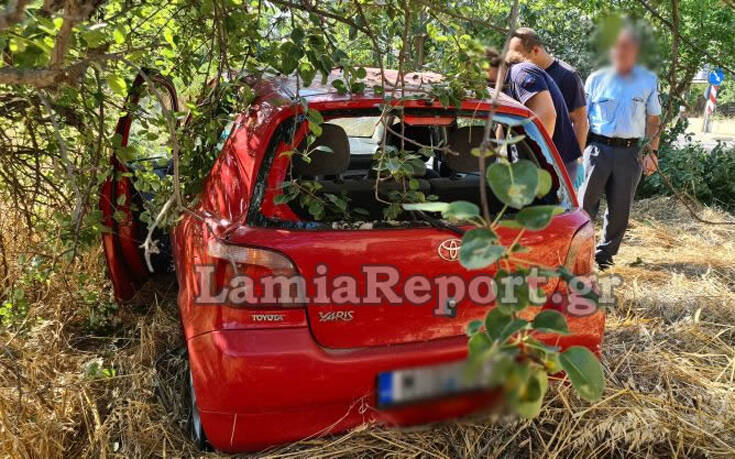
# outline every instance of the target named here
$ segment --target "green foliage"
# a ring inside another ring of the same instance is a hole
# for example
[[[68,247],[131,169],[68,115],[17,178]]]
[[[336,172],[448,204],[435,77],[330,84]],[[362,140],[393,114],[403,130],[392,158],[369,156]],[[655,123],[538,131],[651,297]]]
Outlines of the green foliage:
[[[553,216],[562,212],[564,210],[560,206],[548,205],[540,205],[538,206],[528,207],[520,210],[516,216],[516,220],[519,225],[530,230],[537,231],[545,229],[549,224]]]
[[[386,147],[374,155],[377,161],[373,168],[381,179],[377,183],[378,194],[386,197],[389,203],[382,213],[387,220],[396,220],[403,212],[402,203],[420,203],[435,198],[425,195],[419,188],[419,182],[415,177],[422,176],[426,168],[425,163],[429,154],[422,151],[416,153],[401,149]]]
[[[662,145],[659,157],[659,166],[661,170],[670,180],[675,189],[688,195],[707,205],[716,205],[728,210],[735,209],[735,156],[735,149],[724,144],[719,144],[709,151],[700,144],[689,142],[682,146]],[[643,179],[637,191],[639,197],[650,197],[660,195],[672,195],[671,190],[659,173]]]
[[[283,194],[276,197],[275,204],[280,204],[298,201],[301,208],[306,209],[314,220],[319,221],[324,221],[353,220],[356,216],[365,214],[365,210],[358,208],[349,209],[349,197],[344,193],[338,195],[330,193],[321,193],[322,185],[315,181],[301,180],[292,180],[285,183],[283,187]]]
[[[567,327],[566,320],[562,314],[554,310],[544,310],[536,315],[532,323],[533,328],[540,331],[545,332],[562,334],[566,334],[569,332]]]
[[[478,207],[470,203],[460,201],[451,203],[429,203],[406,205],[406,209],[440,212],[445,219],[463,222],[470,222],[477,227],[464,232],[458,261],[467,269],[486,269],[496,266],[496,305],[487,312],[484,321],[474,320],[467,327],[470,372],[489,367],[491,384],[501,387],[507,403],[522,417],[533,418],[540,412],[548,386],[548,376],[564,370],[579,395],[586,400],[593,401],[600,398],[604,389],[604,377],[601,364],[587,348],[574,346],[564,351],[539,340],[541,334],[566,335],[569,331],[565,316],[556,310],[541,310],[528,322],[524,313],[528,307],[543,304],[546,299],[543,291],[529,284],[530,272],[527,268],[510,269],[511,263],[523,263],[513,255],[524,249],[516,242],[508,247],[500,243],[496,231],[503,221],[502,214],[494,216],[494,221],[486,221]],[[521,232],[516,241],[524,231],[536,231],[546,228],[553,217],[563,211],[561,207],[545,205],[529,206],[536,196],[543,196],[549,192],[550,177],[530,161],[522,160],[512,163],[500,159],[486,168],[488,184],[497,197],[508,207],[518,209],[512,226]],[[570,283],[574,276],[562,267],[555,270],[546,270],[545,274],[561,277]],[[509,269],[500,269],[504,265]]]
[[[505,247],[497,243],[498,237],[492,229],[486,228],[476,228],[465,233],[459,255],[461,264],[468,269],[479,269],[484,268],[496,262],[506,251]]]
[[[5,300],[0,305],[0,325],[7,328],[16,328],[20,326],[28,313],[28,302],[23,289],[19,288],[15,288],[4,294]]]
[[[506,161],[494,163],[487,168],[487,180],[492,190],[499,199],[506,205],[516,209],[519,209],[530,204],[539,192],[539,174],[536,167],[531,161],[526,160],[522,160],[511,164]]]
[[[85,373],[88,378],[93,380],[113,378],[117,375],[117,371],[113,368],[104,366],[104,363],[101,358],[96,358],[86,363],[85,368]]]

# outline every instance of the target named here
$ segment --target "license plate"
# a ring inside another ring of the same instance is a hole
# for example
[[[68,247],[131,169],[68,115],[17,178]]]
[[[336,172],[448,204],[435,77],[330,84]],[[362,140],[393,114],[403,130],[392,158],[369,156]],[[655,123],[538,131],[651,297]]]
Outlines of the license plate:
[[[382,407],[444,397],[489,387],[487,369],[476,371],[471,374],[467,371],[465,361],[460,361],[445,364],[396,370],[380,373],[377,379],[377,397],[378,405]]]

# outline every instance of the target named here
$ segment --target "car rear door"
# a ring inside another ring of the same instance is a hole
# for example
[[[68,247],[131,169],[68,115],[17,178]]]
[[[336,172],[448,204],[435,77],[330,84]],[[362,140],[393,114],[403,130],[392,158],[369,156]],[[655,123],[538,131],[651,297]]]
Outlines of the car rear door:
[[[150,90],[149,84],[154,84],[169,110],[178,111],[178,101],[173,83],[166,77],[150,72],[147,78],[140,73],[135,79],[129,91],[125,106],[126,110],[117,123],[110,162],[112,170],[108,179],[101,187],[99,205],[106,230],[101,237],[115,296],[118,301],[129,301],[152,273],[147,265],[141,246],[147,234],[147,226],[139,219],[145,203],[150,197],[137,191],[134,182],[134,171],[149,163],[149,170],[159,175],[167,173],[166,142],[169,136],[151,123],[152,119],[163,115],[161,104],[154,92]],[[153,270],[163,270],[166,263],[168,238],[164,235],[157,235],[162,251],[152,262]]]
[[[497,272],[494,266],[481,270],[466,270],[459,262],[457,256],[461,237],[448,231],[430,228],[342,231],[279,231],[276,238],[270,229],[248,231],[248,243],[282,252],[292,261],[306,282],[308,322],[316,341],[328,348],[350,348],[408,343],[462,335],[470,320],[482,318],[495,301],[477,302],[487,291],[480,281],[473,285],[473,279],[482,274],[492,276]],[[530,250],[522,258],[542,265],[564,264],[573,233],[586,218],[576,209],[556,217],[544,231],[525,233],[519,241]],[[518,234],[515,230],[505,230],[500,233],[502,243],[510,245]],[[544,287],[550,294],[557,284],[554,278]],[[478,297],[470,298],[472,288],[479,288]],[[326,282],[327,288],[320,290],[320,282]],[[387,287],[369,289],[381,283]],[[230,242],[239,243],[235,234]]]

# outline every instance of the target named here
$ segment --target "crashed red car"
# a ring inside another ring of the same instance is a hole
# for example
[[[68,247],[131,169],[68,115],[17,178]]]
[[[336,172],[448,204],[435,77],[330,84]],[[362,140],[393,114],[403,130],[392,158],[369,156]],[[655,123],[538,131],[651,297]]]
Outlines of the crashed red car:
[[[443,201],[479,201],[477,160],[469,151],[480,142],[484,121],[493,110],[489,100],[463,100],[460,107],[446,107],[422,97],[401,101],[403,116],[389,132],[376,127],[385,98],[368,90],[360,94],[341,94],[330,85],[302,88],[300,96],[324,118],[321,133],[313,144],[323,145],[308,163],[289,153],[303,145],[308,132],[303,105],[295,101],[295,82],[284,77],[263,78],[251,81],[257,99],[248,110],[238,115],[202,188],[194,214],[184,214],[171,233],[171,254],[178,282],[178,302],[190,367],[194,440],[226,452],[249,451],[344,430],[372,421],[389,426],[428,422],[460,415],[494,403],[497,393],[477,387],[458,387],[453,375],[467,354],[466,324],[484,316],[492,304],[480,305],[461,295],[456,287],[414,280],[417,275],[432,281],[449,275],[470,284],[478,272],[465,270],[456,259],[461,238],[449,229],[408,216],[380,223],[385,204],[375,198],[374,154],[382,143],[398,146],[394,131],[404,132],[403,149],[418,149],[420,145],[449,145],[459,156],[435,155],[412,178],[412,190]],[[524,259],[545,266],[563,265],[577,275],[592,272],[594,237],[589,218],[581,209],[559,155],[542,126],[524,106],[501,96],[493,118],[525,134],[525,139],[511,149],[512,158],[530,158],[551,173],[554,186],[544,202],[565,207],[544,231],[526,231],[519,241],[529,249]],[[114,157],[115,175],[103,186],[100,205],[110,231],[103,241],[115,294],[120,301],[130,300],[151,275],[140,246],[147,229],[136,217],[134,202],[143,198],[126,172],[136,164]],[[283,201],[284,183],[298,177],[319,183],[320,191],[342,196],[350,209],[362,208],[365,223],[353,226],[316,222],[297,200]],[[234,305],[231,294],[217,295],[230,284],[235,268],[257,279],[269,276],[299,276],[307,282],[305,298],[292,302],[247,300]],[[571,334],[555,338],[558,346],[582,345],[598,353],[605,323],[602,311],[584,315],[566,314]],[[339,278],[358,290],[340,297],[317,301],[320,278]],[[117,125],[124,146],[136,141],[136,118],[127,114]],[[407,74],[409,92],[434,75]],[[567,287],[554,279],[543,286],[550,298]],[[173,109],[177,100],[173,85],[159,77],[154,81],[169,93]],[[516,239],[518,230],[507,228],[499,233],[505,245]],[[424,285],[421,297],[403,303],[407,290]],[[166,269],[165,248],[153,263],[153,269]],[[374,266],[391,267],[387,276],[369,270]],[[388,283],[369,293],[369,281]],[[139,103],[140,91],[131,96],[130,103]],[[135,87],[147,84],[139,76]],[[372,300],[355,302],[355,296]],[[502,206],[490,202],[495,212]],[[204,273],[211,282],[202,284]],[[483,271],[492,275],[494,266]]]

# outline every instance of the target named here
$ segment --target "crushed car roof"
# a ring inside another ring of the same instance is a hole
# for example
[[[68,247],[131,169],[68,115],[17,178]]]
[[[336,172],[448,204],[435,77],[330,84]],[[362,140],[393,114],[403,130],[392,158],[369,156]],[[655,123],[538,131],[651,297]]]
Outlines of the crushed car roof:
[[[432,72],[415,72],[405,73],[402,82],[398,70],[373,68],[365,68],[367,73],[366,77],[358,80],[365,83],[365,90],[359,94],[342,94],[331,84],[336,80],[344,78],[344,72],[340,69],[336,69],[331,72],[324,84],[318,77],[308,86],[304,86],[302,81],[298,80],[295,76],[279,76],[266,74],[258,78],[252,76],[246,78],[251,85],[258,88],[261,93],[275,92],[287,99],[294,99],[297,95],[310,101],[335,100],[370,98],[382,98],[381,94],[374,92],[373,87],[382,86],[386,94],[394,93],[396,97],[400,97],[402,90],[411,95],[417,95],[423,92],[428,94],[432,86],[445,80],[443,75]],[[499,105],[525,109],[523,105],[502,92],[497,99]],[[491,97],[494,91],[491,87],[490,91]],[[469,97],[465,100],[470,100],[475,98]]]

